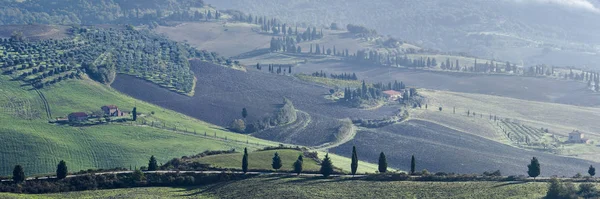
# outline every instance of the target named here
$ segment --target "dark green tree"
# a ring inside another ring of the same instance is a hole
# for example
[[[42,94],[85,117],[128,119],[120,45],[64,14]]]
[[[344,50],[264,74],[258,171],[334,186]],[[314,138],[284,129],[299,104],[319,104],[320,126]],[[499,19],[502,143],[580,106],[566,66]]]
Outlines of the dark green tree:
[[[295,161],[293,165],[294,169],[294,174],[295,172],[298,176],[302,172],[303,166],[303,159],[302,155],[299,155],[298,159]]]
[[[57,179],[65,179],[68,174],[68,169],[65,161],[63,160],[61,160],[58,165],[57,167],[56,176],[57,174]]]
[[[378,170],[380,173],[384,173],[387,172],[387,162],[385,154],[382,152],[381,152],[379,157],[378,166],[379,164],[378,169]]]
[[[354,146],[353,145],[352,155],[351,168],[351,172],[353,176],[356,174],[358,165],[358,160],[356,151],[356,147]]]
[[[156,171],[158,167],[157,161],[155,157],[152,155],[149,161],[148,167],[148,171]]]
[[[321,164],[320,173],[325,177],[329,177],[333,172],[333,166],[331,160],[328,155],[327,153]]]
[[[410,173],[411,172],[410,174],[414,174],[415,172],[415,170],[416,164],[414,155],[412,155],[411,160],[411,169]]]
[[[535,157],[533,157],[530,164],[528,166],[527,164],[528,170],[528,174],[529,176],[534,178],[534,179],[538,176],[539,176],[541,171],[539,162],[537,158]]]
[[[139,169],[134,169],[136,170],[132,173],[132,177],[131,175],[133,181],[136,182],[142,182],[146,180],[144,173]]]
[[[137,109],[135,106],[132,111],[132,117],[133,121],[136,121],[137,119]]]
[[[595,169],[591,164],[588,170],[588,173],[591,177],[595,176]]]
[[[244,151],[244,153],[242,161],[242,169],[244,173],[247,173],[248,169],[248,157],[247,148],[245,148]]]
[[[12,178],[15,183],[20,183],[25,181],[25,176],[23,167],[21,165],[17,165],[14,167],[13,174]]]
[[[276,170],[276,171],[280,169],[282,166],[282,162],[280,157],[278,153],[277,152],[274,155],[273,159],[272,157],[272,168]]]
[[[243,108],[242,113],[242,117],[245,119],[247,116],[248,115],[247,110],[246,108]]]

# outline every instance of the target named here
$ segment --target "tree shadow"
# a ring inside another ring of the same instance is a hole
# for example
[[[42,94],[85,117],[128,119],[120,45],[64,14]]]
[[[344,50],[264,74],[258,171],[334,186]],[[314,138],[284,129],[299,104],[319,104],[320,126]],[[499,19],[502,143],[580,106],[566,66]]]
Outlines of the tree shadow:
[[[493,186],[493,188],[503,187],[505,186],[516,185],[528,183],[525,181],[515,181],[513,182],[507,182],[497,185]]]
[[[204,186],[196,187],[188,187],[187,186],[186,191],[192,191],[198,189],[202,189],[198,191],[197,191],[193,193],[185,194],[180,195],[180,196],[187,197],[199,195],[206,193],[214,192],[215,191],[236,181],[230,181],[228,182],[222,182],[214,184]],[[180,192],[184,192],[182,191],[177,191]]]

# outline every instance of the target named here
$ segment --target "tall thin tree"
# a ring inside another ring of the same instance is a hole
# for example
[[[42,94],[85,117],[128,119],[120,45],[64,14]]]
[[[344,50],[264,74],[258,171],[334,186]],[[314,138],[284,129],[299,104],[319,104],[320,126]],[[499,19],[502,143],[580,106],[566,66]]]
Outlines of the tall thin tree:
[[[532,176],[535,180],[535,178],[540,175],[541,171],[540,165],[538,159],[535,157],[533,157],[530,164],[528,166],[527,164],[528,170],[528,174],[531,178]]]
[[[23,167],[20,165],[16,165],[14,168],[13,173],[13,177],[12,175],[13,181],[13,182],[18,183],[24,182],[25,180],[25,176]]]
[[[247,173],[248,169],[248,157],[247,148],[245,148],[244,151],[244,153],[242,161],[242,167],[243,173]]]
[[[588,173],[591,177],[595,176],[595,169],[592,164],[591,166],[590,164],[589,170],[588,168]]]
[[[276,170],[276,171],[280,169],[282,166],[282,162],[280,157],[278,153],[277,152],[274,155],[273,159],[272,157],[272,168]]]
[[[333,172],[333,166],[331,160],[328,155],[327,153],[321,164],[320,173],[325,177],[326,177],[330,176]]]
[[[132,111],[132,117],[133,121],[137,121],[137,109],[135,106]]]
[[[156,158],[152,155],[150,158],[148,166],[148,171],[156,171],[158,168],[158,166]]]
[[[415,157],[416,156],[412,155],[411,160],[411,172],[410,170],[411,174],[410,172],[411,175],[415,174],[415,170],[416,164]]]
[[[358,160],[357,155],[356,148],[357,147],[353,146],[352,155],[351,168],[351,172],[353,176],[356,174],[358,165]]]
[[[299,155],[298,159],[294,162],[293,166],[294,168],[294,172],[298,175],[300,175],[302,171],[303,167],[303,159],[302,155]]]
[[[384,173],[387,172],[387,162],[385,154],[382,152],[381,152],[379,157],[378,166],[378,170],[380,173]]]
[[[63,160],[61,160],[57,166],[57,172],[56,170],[57,175],[57,179],[65,179],[68,174],[68,169],[65,161]]]

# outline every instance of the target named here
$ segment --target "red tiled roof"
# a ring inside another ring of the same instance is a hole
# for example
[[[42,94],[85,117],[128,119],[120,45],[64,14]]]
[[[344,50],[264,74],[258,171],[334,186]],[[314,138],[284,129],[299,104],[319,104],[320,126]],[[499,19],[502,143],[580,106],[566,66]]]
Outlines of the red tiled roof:
[[[69,114],[69,116],[80,117],[86,117],[88,116],[87,113],[81,112],[76,112]]]
[[[400,95],[403,93],[393,90],[386,90],[388,91],[383,91],[383,93],[391,96],[396,95]]]

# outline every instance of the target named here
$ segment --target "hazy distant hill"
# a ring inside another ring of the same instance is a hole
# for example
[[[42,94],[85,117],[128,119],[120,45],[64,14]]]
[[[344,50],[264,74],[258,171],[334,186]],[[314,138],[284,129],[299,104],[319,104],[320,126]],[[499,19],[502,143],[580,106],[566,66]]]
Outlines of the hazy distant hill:
[[[0,25],[11,24],[33,24],[37,23],[42,24],[91,24],[120,22],[125,23],[131,23],[143,21],[148,21],[178,13],[187,12],[194,8],[200,8],[204,6],[204,0],[0,0]]]
[[[220,8],[238,9],[252,13],[276,16],[286,21],[316,23],[324,25],[333,22],[362,24],[377,29],[380,33],[392,35],[400,39],[417,42],[427,47],[448,51],[461,51],[480,56],[532,63],[546,62],[564,65],[594,64],[597,56],[589,53],[597,53],[600,48],[600,11],[597,0],[464,0],[457,1],[439,0],[350,0],[301,0],[291,1],[269,0],[207,0],[207,2]]]

